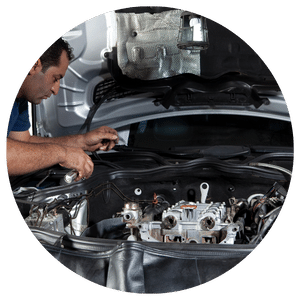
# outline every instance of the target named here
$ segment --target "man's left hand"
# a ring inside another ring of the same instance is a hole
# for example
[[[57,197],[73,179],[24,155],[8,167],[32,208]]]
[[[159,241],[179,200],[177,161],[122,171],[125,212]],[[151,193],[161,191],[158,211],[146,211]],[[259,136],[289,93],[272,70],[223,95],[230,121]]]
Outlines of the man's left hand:
[[[111,128],[106,126],[103,126],[98,128],[84,134],[83,135],[84,141],[85,147],[84,145],[84,150],[92,152],[97,150],[108,151],[110,150],[118,143],[119,139],[117,131]]]

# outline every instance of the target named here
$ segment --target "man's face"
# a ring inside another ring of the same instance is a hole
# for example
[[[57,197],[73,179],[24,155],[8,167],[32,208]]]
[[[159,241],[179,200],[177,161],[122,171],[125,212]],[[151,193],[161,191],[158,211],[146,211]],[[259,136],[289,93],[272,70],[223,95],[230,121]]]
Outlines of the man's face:
[[[60,79],[64,77],[69,64],[69,60],[65,51],[63,51],[60,58],[60,62],[58,66],[51,66],[47,69],[45,73],[42,70],[42,66],[39,60],[33,69],[32,69],[28,78],[28,83],[26,89],[26,99],[30,102],[34,104],[40,104],[44,100],[48,98],[53,94],[56,95],[58,92],[60,85]]]

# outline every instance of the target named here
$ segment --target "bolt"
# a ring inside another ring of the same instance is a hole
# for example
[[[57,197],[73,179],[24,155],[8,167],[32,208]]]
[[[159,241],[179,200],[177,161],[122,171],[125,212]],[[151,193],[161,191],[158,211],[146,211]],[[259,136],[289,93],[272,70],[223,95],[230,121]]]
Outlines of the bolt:
[[[228,189],[228,191],[233,192],[235,191],[235,187],[233,186],[229,186]]]
[[[138,196],[142,194],[142,190],[140,188],[136,188],[134,191],[135,195],[139,195]]]

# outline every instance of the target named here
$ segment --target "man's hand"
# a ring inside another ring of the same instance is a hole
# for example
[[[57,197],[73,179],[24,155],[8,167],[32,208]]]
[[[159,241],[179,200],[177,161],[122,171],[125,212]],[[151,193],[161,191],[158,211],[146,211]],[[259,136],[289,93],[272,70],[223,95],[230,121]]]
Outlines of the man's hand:
[[[83,149],[91,152],[99,149],[103,151],[108,151],[110,150],[118,143],[119,139],[117,131],[111,128],[106,126],[101,127],[93,130],[84,134],[83,133],[83,137],[84,143],[85,145]]]
[[[72,135],[59,137],[53,137],[49,138],[33,136],[30,135],[29,131],[23,132],[11,132],[9,136],[12,139],[25,142],[43,144],[56,144],[62,146],[72,147],[76,148],[80,148],[85,151],[89,151],[92,152],[97,150],[108,151],[112,149],[119,141],[119,139],[117,131],[107,126],[103,126],[83,134]]]
[[[103,126],[84,134],[50,138],[31,136],[29,131],[21,132],[11,132],[7,140],[7,162],[9,175],[19,175],[28,173],[37,170],[43,169],[58,163],[62,166],[71,169],[75,169],[78,173],[77,181],[83,178],[89,178],[93,171],[94,165],[90,157],[83,151],[88,151],[92,152],[99,149],[103,151],[109,151],[120,141],[116,130],[106,126]]]
[[[91,159],[81,148],[69,147],[64,145],[45,143],[32,143],[13,139],[9,137],[7,140],[7,160],[8,172],[10,176],[15,176],[25,174],[53,166],[53,165],[57,164],[70,169],[75,169],[79,174],[76,180],[77,181],[84,177],[89,178],[93,171],[94,165]]]
[[[75,169],[78,173],[78,175],[75,181],[78,181],[83,178],[87,178],[86,179],[90,177],[93,171],[94,167],[94,165],[91,159],[83,150],[79,148],[69,147],[65,147],[65,156],[64,160],[59,163],[62,166],[69,169]]]

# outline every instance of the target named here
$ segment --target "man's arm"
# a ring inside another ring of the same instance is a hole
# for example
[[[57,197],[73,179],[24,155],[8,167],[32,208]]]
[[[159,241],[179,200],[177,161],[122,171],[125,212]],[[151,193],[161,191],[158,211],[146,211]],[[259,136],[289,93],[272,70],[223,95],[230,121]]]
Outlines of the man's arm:
[[[45,144],[44,143],[50,144],[54,144],[63,145],[69,147],[73,147],[80,148],[83,150],[92,152],[99,149],[105,151],[111,150],[119,140],[118,136],[117,131],[111,128],[106,126],[101,127],[91,131],[84,134],[71,135],[67,136],[48,138],[33,136],[30,135],[29,131],[21,132],[10,132],[9,137],[15,140],[31,143]]]
[[[20,175],[59,164],[64,167],[77,170],[79,174],[76,180],[79,180],[84,177],[87,178],[92,174],[94,165],[90,157],[83,150],[94,151],[99,149],[105,151],[112,149],[118,141],[118,135],[115,130],[105,126],[99,128],[84,134],[73,135],[61,137],[49,138],[39,137],[30,135],[29,131],[15,132],[17,131],[11,131],[7,140],[7,162],[9,175]]]
[[[56,164],[59,164],[64,167],[77,170],[79,174],[76,180],[79,180],[84,177],[87,178],[92,174],[94,165],[89,156],[80,148],[68,147],[56,144],[38,144],[15,140],[9,137],[7,139],[7,160],[8,172],[10,176],[26,174],[38,170],[49,167]]]

